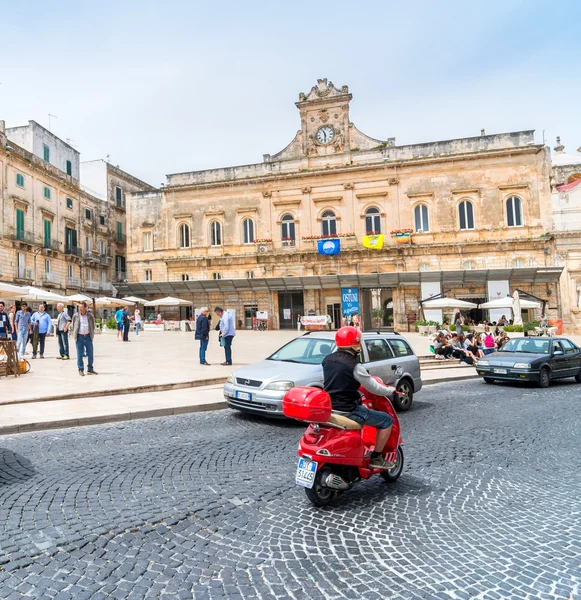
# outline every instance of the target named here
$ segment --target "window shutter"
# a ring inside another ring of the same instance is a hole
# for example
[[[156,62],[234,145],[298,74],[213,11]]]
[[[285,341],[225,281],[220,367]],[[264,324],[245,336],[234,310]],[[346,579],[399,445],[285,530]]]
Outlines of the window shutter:
[[[17,230],[23,232],[24,230],[24,211],[21,209],[17,209],[16,213],[17,221]]]

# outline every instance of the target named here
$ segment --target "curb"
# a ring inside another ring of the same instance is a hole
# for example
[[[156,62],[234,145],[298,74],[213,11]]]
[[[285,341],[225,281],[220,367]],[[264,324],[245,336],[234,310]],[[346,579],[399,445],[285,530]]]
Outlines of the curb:
[[[206,379],[163,384],[153,384],[123,388],[89,391],[81,393],[72,393],[60,395],[47,396],[40,398],[19,399],[12,401],[0,403],[0,407],[19,404],[34,403],[49,401],[76,399],[116,395],[122,395],[173,390],[222,384],[226,382],[226,377],[217,377]]]
[[[38,431],[94,425],[168,416],[225,409],[229,407],[226,401],[170,408],[151,409],[125,413],[59,420],[0,427],[0,436],[24,433],[38,432]],[[453,381],[459,381],[479,378],[476,374],[468,375],[451,378],[441,378],[423,382],[423,387],[431,385]],[[185,382],[180,384],[167,384],[159,387],[164,389],[154,391],[162,391],[170,389],[182,389],[188,387],[202,387],[202,385],[213,385],[199,382]],[[84,397],[91,397],[112,394],[108,393],[93,393]],[[211,380],[214,384],[225,382],[224,378],[216,378]],[[132,388],[128,393],[139,393],[140,388]],[[14,404],[33,401],[14,402]],[[50,401],[49,397],[42,401]],[[155,386],[142,386],[148,388]],[[65,399],[61,397],[56,399]]]

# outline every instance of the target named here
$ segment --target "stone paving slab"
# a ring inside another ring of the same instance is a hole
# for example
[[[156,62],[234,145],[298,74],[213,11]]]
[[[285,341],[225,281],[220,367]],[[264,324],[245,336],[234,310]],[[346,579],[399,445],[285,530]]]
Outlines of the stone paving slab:
[[[58,400],[0,405],[0,435],[5,435],[51,429],[64,428],[166,416],[195,412],[223,409],[227,407],[222,391],[223,384],[165,391],[116,395],[105,395],[98,397],[71,398]],[[424,377],[424,386],[447,381],[459,381],[477,377],[473,369],[466,368],[462,373],[458,369],[451,373],[443,369],[439,372],[431,371]],[[429,392],[423,390],[415,398],[425,398]]]

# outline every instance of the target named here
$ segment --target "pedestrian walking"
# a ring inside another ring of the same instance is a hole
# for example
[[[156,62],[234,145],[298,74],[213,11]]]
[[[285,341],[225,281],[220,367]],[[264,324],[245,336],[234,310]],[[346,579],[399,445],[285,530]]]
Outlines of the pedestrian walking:
[[[300,331],[301,329],[302,324],[301,321],[301,316],[299,313],[297,316],[297,330]]]
[[[8,313],[5,312],[5,305],[4,301],[0,301],[0,338],[4,339],[8,338],[11,333],[10,319]]]
[[[20,355],[23,356],[27,354],[26,347],[31,327],[31,314],[28,310],[28,306],[26,302],[22,302],[20,310],[15,314],[15,321],[17,329],[17,349]]]
[[[208,307],[202,307],[199,315],[196,321],[195,334],[195,339],[200,341],[199,357],[201,365],[210,366],[206,359],[206,352],[209,341],[210,323],[208,317],[209,311]]]
[[[125,307],[122,312],[123,342],[129,342],[129,335],[130,323],[129,312],[127,307]]]
[[[16,307],[15,305],[11,305],[8,313],[11,329],[11,337],[13,341],[17,341],[17,334],[15,321]]]
[[[94,350],[93,343],[95,328],[95,321],[93,315],[88,311],[87,302],[81,302],[78,310],[73,316],[71,324],[73,342],[75,342],[77,358],[77,365],[80,376],[84,376],[84,353],[86,352],[88,363],[87,374],[94,375],[98,373],[93,369]]]
[[[326,318],[327,325],[327,327],[330,331],[332,328],[332,318],[330,314],[327,314],[327,320]]]
[[[234,320],[230,314],[221,307],[216,307],[214,311],[220,319],[218,326],[220,333],[219,335],[220,345],[224,347],[225,353],[225,362],[221,363],[222,366],[232,365],[232,352],[231,348],[233,339],[236,334]]]
[[[32,327],[38,331],[38,340],[40,347],[40,359],[44,358],[46,335],[52,331],[52,320],[49,314],[45,310],[45,305],[41,303],[38,310],[32,315],[31,322]],[[33,340],[33,353],[32,358],[37,358],[37,346],[34,345],[34,338]]]
[[[136,336],[139,336],[139,331],[141,327],[141,319],[140,310],[136,307],[134,314],[134,319]]]
[[[58,303],[57,306],[58,315],[57,320],[57,334],[59,349],[59,354],[58,359],[70,360],[69,349],[68,331],[71,322],[71,318],[68,314],[67,310],[63,303]]]
[[[117,341],[122,340],[123,338],[123,310],[120,306],[115,313],[115,317],[117,328]]]

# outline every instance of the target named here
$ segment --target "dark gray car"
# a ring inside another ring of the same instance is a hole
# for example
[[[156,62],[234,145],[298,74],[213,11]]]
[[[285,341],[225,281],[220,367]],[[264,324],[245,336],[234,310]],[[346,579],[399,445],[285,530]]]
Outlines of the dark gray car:
[[[237,370],[230,375],[224,387],[224,396],[231,408],[248,412],[282,417],[282,399],[288,390],[296,386],[323,387],[323,372],[321,364],[324,358],[335,350],[334,333],[322,331],[308,333],[288,343],[266,359]],[[397,334],[381,333],[363,333],[361,360],[370,373],[379,377],[387,384],[395,387],[403,394],[393,401],[395,409],[403,411],[408,410],[411,406],[414,394],[421,389],[422,384],[419,361],[408,342],[403,336]]]

